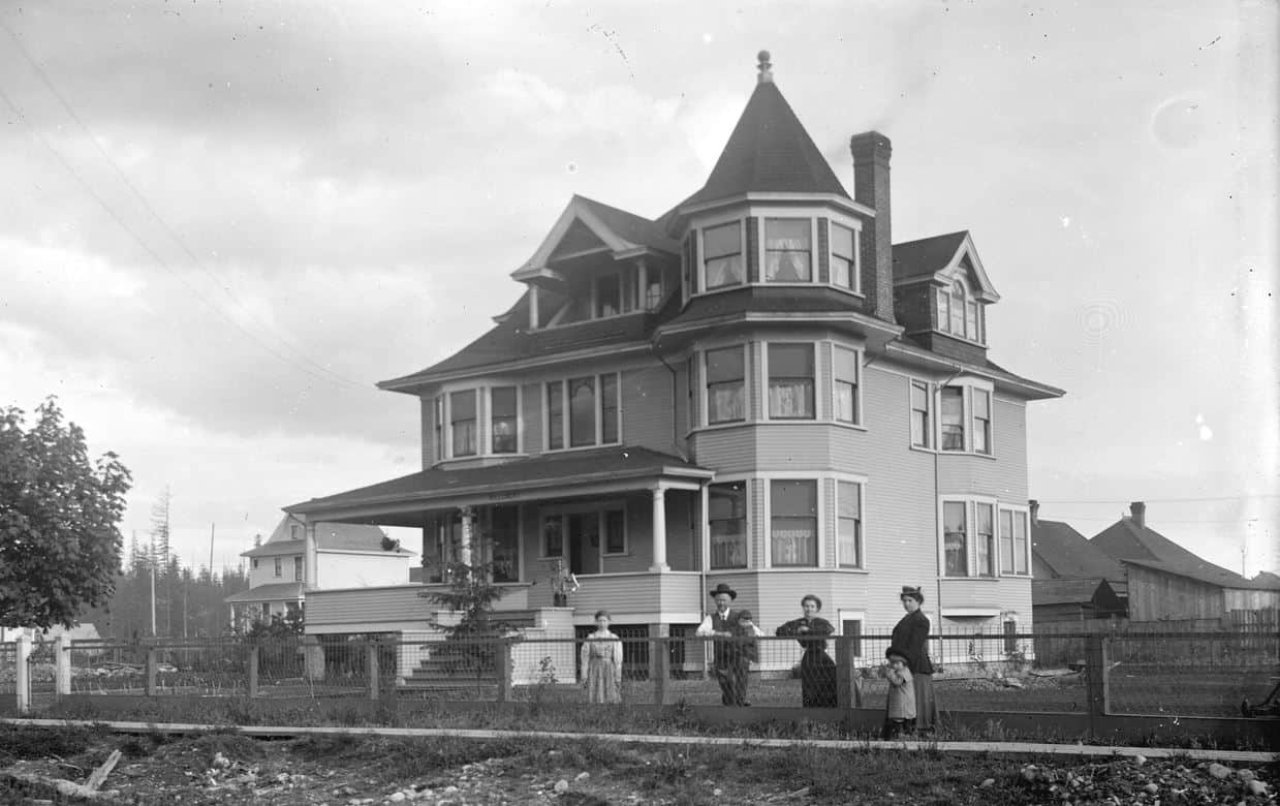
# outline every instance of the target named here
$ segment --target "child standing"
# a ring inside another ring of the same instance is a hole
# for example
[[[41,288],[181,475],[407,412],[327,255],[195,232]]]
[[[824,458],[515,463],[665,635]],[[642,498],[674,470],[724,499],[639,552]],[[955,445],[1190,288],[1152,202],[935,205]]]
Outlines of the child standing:
[[[724,659],[727,667],[724,671],[729,681],[730,705],[747,706],[746,695],[750,664],[758,659],[758,652],[755,629],[752,613],[748,610],[737,611],[730,627],[731,637],[724,648]]]
[[[883,738],[894,739],[905,731],[909,731],[916,719],[916,702],[912,675],[907,666],[907,657],[905,651],[896,647],[890,647],[886,652],[888,666],[884,674],[889,683]]]

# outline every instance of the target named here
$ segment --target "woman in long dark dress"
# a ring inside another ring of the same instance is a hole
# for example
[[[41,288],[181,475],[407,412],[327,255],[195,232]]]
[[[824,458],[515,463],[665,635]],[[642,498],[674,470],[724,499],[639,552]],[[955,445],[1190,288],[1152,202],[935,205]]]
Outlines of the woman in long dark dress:
[[[928,654],[927,644],[930,631],[930,620],[919,610],[925,598],[919,587],[903,586],[900,598],[906,614],[892,630],[892,646],[902,648],[906,654],[916,699],[916,726],[918,731],[930,731],[934,729],[937,718],[937,706],[932,687],[932,676],[934,669]]]
[[[834,628],[830,622],[816,615],[822,609],[822,602],[816,595],[808,594],[801,599],[803,617],[782,624],[776,631],[777,636],[795,637],[804,650],[800,663],[800,670],[802,686],[802,702],[804,707],[827,708],[837,707],[836,679],[836,664],[826,652],[826,637],[834,634]]]

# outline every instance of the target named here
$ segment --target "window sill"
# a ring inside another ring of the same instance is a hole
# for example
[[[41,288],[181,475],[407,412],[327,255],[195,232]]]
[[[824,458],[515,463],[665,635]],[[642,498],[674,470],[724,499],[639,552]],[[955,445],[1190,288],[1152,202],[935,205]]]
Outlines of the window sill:
[[[617,442],[599,443],[595,444],[560,448],[547,448],[543,454],[558,454],[587,451],[608,447],[622,447],[622,441]]]
[[[927,452],[936,453],[941,456],[951,456],[975,458],[990,460],[996,460],[997,458],[993,453],[980,453],[972,451],[946,450],[942,450],[934,451],[930,450]],[[916,448],[916,450],[929,450],[927,449]]]

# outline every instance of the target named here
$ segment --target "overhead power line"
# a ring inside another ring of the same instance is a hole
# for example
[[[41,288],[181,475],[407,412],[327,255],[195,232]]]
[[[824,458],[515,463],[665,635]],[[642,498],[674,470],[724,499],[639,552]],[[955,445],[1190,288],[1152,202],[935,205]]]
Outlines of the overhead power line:
[[[111,207],[37,130],[28,124],[28,129],[97,204],[161,267],[175,276],[200,303],[224,321],[236,328],[247,338],[277,358],[318,379],[362,389],[368,388],[367,384],[346,377],[311,358],[287,336],[264,325],[279,343],[292,352],[292,356],[284,354],[249,330],[220,307],[212,302],[162,257],[130,226]],[[41,67],[26,50],[18,36],[0,19],[0,25],[14,42],[18,52],[33,70],[47,89],[81,130],[98,153],[136,200],[157,223],[187,257],[189,261],[249,319],[262,324],[212,270],[205,265],[161,215],[154,208],[102,146],[92,131],[80,118],[70,104],[57,89]],[[20,121],[27,122],[21,109],[0,87],[0,97]]]

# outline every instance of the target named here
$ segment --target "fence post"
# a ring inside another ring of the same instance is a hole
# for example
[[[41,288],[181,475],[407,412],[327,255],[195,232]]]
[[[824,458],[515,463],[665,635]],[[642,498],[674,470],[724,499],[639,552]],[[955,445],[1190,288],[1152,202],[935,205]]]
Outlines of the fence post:
[[[1110,666],[1110,638],[1099,634],[1090,634],[1086,639],[1086,680],[1089,714],[1091,718],[1106,716],[1110,710],[1109,678]]]
[[[512,639],[503,638],[499,640],[497,656],[498,673],[497,702],[502,703],[509,702],[512,696],[513,673],[512,650]]]
[[[255,644],[250,649],[248,659],[248,695],[251,699],[257,697],[259,693],[259,675],[260,647]]]
[[[149,697],[155,696],[156,692],[157,672],[157,653],[154,647],[148,647],[146,652],[145,661],[145,695]]]
[[[24,714],[29,712],[31,701],[31,685],[29,661],[31,649],[31,641],[29,637],[20,633],[17,637],[15,642],[16,702],[17,711]]]
[[[369,690],[369,698],[376,701],[379,697],[379,670],[378,647],[377,642],[373,641],[369,641],[366,645],[367,670]]]
[[[661,706],[665,704],[668,685],[668,680],[670,676],[670,644],[668,638],[660,637],[652,639],[651,650],[652,654],[651,661],[652,674],[654,685],[655,704]]]
[[[862,692],[860,676],[855,664],[855,639],[851,636],[838,636],[835,640],[836,646],[837,706],[842,709],[858,708],[862,707]]]
[[[70,642],[65,634],[60,634],[55,639],[54,643],[55,665],[55,697],[60,698],[70,694],[71,668]]]

